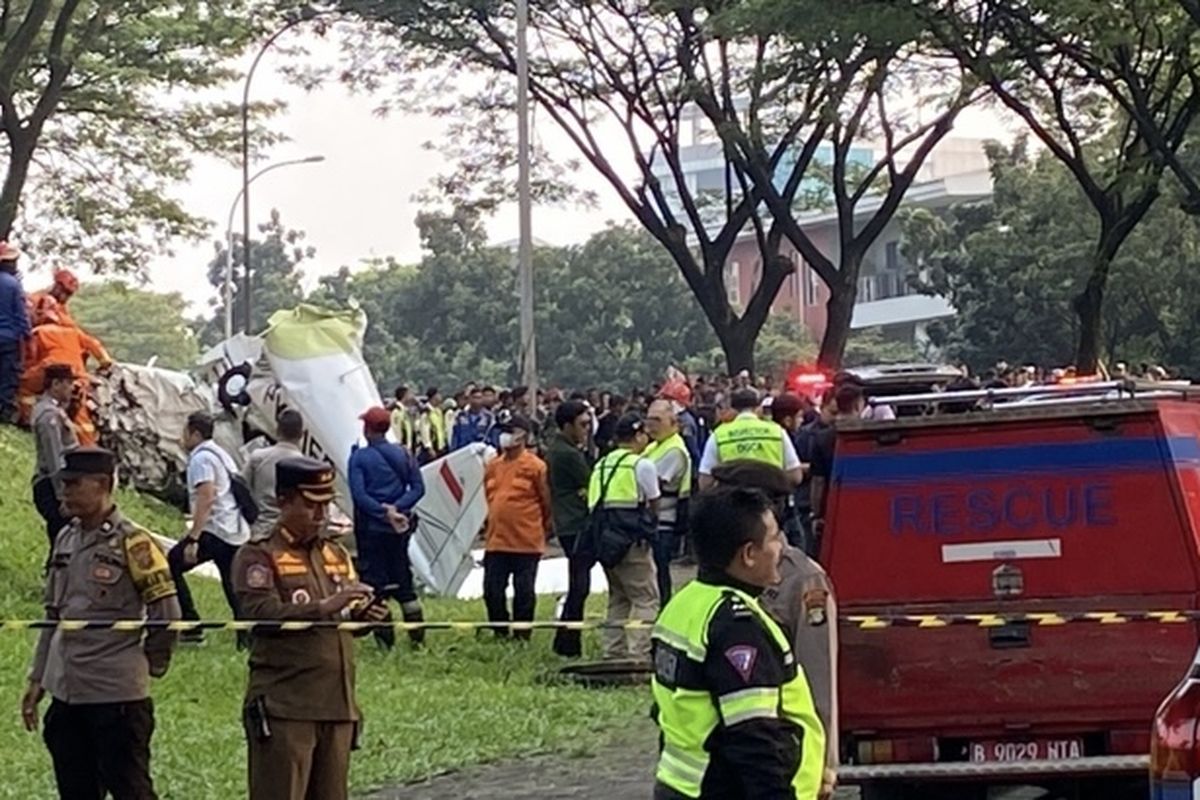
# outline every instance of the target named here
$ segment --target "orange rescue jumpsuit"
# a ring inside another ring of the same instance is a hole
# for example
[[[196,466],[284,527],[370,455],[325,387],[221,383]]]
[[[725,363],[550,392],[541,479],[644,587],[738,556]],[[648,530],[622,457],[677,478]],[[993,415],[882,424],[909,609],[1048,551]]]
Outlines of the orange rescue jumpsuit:
[[[27,346],[25,363],[29,365],[23,373],[19,390],[21,418],[27,420],[38,395],[44,390],[44,371],[47,364],[56,363],[69,365],[76,376],[75,396],[72,401],[72,420],[75,424],[80,446],[90,446],[96,444],[98,436],[87,403],[88,378],[85,363],[86,356],[90,356],[105,367],[113,361],[98,340],[72,325],[44,323],[34,327]]]

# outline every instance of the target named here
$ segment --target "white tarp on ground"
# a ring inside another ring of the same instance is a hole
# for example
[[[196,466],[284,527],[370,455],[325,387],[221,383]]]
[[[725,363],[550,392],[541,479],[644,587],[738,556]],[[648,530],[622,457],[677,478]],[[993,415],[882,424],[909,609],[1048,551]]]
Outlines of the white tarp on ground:
[[[568,560],[564,557],[545,558],[539,563],[535,589],[537,595],[565,595],[569,582],[569,569]],[[473,568],[457,591],[456,596],[460,599],[468,600],[483,598],[483,570],[482,563],[484,551],[475,549],[471,554]],[[598,594],[607,592],[608,587],[604,568],[597,564],[592,568],[590,589],[591,593]],[[511,587],[507,593],[511,597]]]

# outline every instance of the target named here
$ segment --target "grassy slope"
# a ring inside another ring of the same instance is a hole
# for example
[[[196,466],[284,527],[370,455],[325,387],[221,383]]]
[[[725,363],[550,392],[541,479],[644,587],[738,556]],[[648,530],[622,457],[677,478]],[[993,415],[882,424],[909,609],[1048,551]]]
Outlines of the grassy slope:
[[[559,684],[552,679],[559,662],[549,651],[549,633],[537,633],[529,646],[475,639],[469,635],[435,631],[425,652],[381,653],[369,638],[359,642],[358,671],[359,701],[367,720],[361,750],[354,754],[351,781],[357,791],[418,778],[472,764],[538,752],[586,753],[609,739],[611,734],[647,712],[648,694],[633,690],[587,690]],[[232,634],[211,633],[204,647],[179,650],[169,675],[153,687],[158,726],[153,744],[154,769],[160,797],[202,800],[244,796],[244,741],[239,719],[246,670],[244,657],[233,649]],[[33,444],[27,435],[0,426],[0,614],[5,620],[40,617],[40,566],[45,551],[44,528],[28,496]],[[17,710],[35,634],[4,630],[0,632],[0,698],[11,707],[0,730],[0,749],[6,761],[0,797],[40,798],[53,796],[49,759],[38,737],[22,731]],[[172,508],[133,493],[122,493],[121,507],[140,522],[170,536],[179,533],[183,520]],[[482,602],[431,600],[425,608],[430,619],[481,619]],[[228,617],[218,586],[198,578],[193,582],[203,617]],[[539,604],[539,616],[551,614],[552,600],[545,597]]]

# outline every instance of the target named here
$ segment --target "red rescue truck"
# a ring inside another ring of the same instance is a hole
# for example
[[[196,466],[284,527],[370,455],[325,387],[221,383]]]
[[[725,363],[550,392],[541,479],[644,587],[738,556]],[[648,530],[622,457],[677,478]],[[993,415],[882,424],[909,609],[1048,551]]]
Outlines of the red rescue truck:
[[[839,424],[821,560],[831,572],[843,616],[925,616],[924,621],[880,627],[869,622],[841,628],[839,686],[844,782],[863,784],[865,798],[984,798],[987,785],[1026,784],[1047,787],[1054,797],[1145,798],[1150,726],[1156,708],[1182,675],[1198,646],[1195,623],[1111,622],[1009,622],[1011,615],[1196,609],[1200,591],[1200,410],[1184,388],[1108,383],[1057,389],[1007,390],[888,397],[888,404],[922,411],[890,422]],[[965,625],[945,622],[987,612],[1005,615]]]

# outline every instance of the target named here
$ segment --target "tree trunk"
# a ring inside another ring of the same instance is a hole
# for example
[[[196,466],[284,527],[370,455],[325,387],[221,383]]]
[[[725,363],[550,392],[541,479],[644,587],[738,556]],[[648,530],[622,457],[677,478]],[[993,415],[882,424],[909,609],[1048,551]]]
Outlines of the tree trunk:
[[[730,376],[737,375],[740,371],[745,370],[753,374],[754,368],[754,352],[756,335],[748,335],[748,327],[736,324],[729,326],[713,326],[721,344],[726,360]]]
[[[1107,264],[1100,275],[1095,269],[1084,290],[1074,299],[1073,304],[1080,323],[1078,347],[1076,353],[1075,365],[1079,376],[1089,376],[1097,373],[1100,357],[1102,330],[1102,311],[1107,271]]]
[[[33,152],[33,136],[11,136],[10,157],[0,195],[0,239],[9,239],[19,211],[21,196],[27,179]]]
[[[829,285],[830,297],[826,305],[827,319],[818,357],[818,365],[822,370],[836,371],[841,368],[845,350],[849,339],[851,322],[857,295],[857,270],[854,270],[854,280],[843,279]]]

